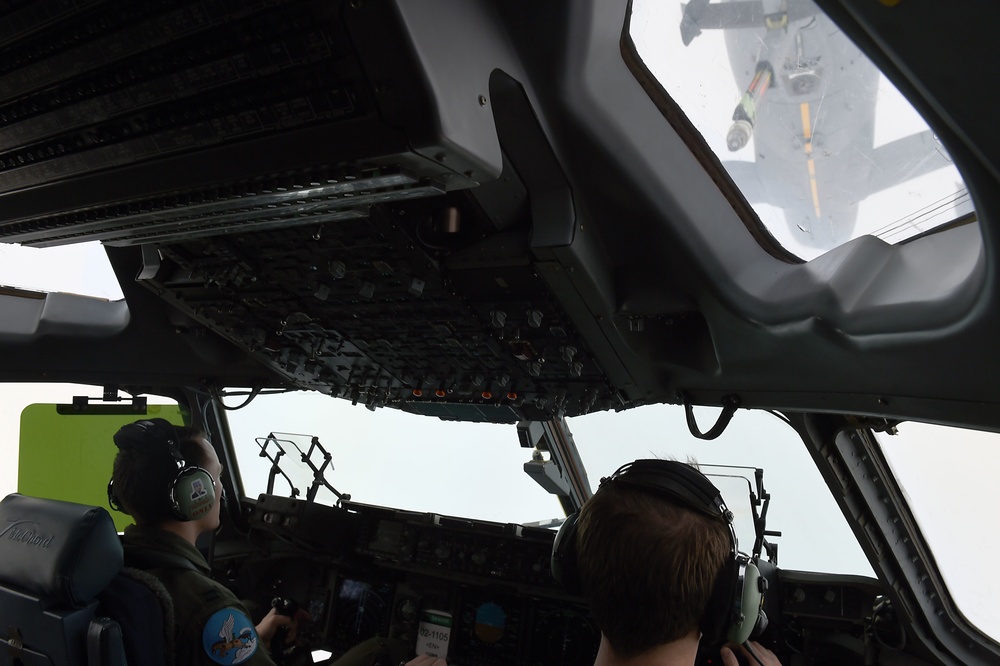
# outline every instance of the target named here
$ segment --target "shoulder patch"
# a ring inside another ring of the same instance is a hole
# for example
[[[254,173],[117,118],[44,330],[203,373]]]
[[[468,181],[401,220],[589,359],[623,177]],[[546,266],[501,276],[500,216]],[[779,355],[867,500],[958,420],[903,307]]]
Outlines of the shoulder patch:
[[[219,664],[230,665],[243,663],[253,656],[258,646],[258,638],[253,624],[241,610],[231,607],[227,607],[213,613],[206,622],[202,633],[204,650],[210,659]]]

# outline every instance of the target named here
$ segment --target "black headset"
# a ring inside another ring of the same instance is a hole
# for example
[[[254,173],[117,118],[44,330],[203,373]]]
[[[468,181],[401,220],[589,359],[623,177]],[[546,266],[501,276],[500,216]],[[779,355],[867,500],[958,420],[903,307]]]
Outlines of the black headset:
[[[167,488],[167,495],[172,515],[179,521],[192,521],[207,515],[216,502],[215,480],[209,472],[202,467],[186,464],[179,447],[179,438],[176,428],[163,418],[155,418],[124,425],[114,436],[114,442],[122,451],[148,452],[151,446],[163,447],[169,453],[177,469]],[[107,486],[109,506],[126,514],[113,490],[113,477]]]
[[[732,549],[717,577],[711,596],[700,624],[700,629],[708,644],[734,643],[741,644],[763,631],[768,623],[763,608],[763,598],[767,583],[750,557],[739,552],[732,512],[728,510],[718,489],[699,471],[690,465],[672,460],[646,459],[623,465],[609,477],[602,479],[598,490],[611,483],[659,496],[706,516],[724,522],[731,537]],[[552,574],[568,592],[579,595],[583,592],[577,565],[577,511],[567,517],[556,536],[551,557]]]

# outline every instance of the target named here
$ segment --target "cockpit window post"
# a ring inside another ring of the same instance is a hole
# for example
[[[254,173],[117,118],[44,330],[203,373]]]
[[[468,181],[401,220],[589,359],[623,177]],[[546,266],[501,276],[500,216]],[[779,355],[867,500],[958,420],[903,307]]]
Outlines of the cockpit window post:
[[[564,418],[545,421],[522,420],[517,426],[519,440],[523,448],[534,448],[533,459],[524,465],[524,470],[549,492],[558,495],[561,503],[567,515],[579,509],[592,496],[592,490],[586,471],[571,433]],[[546,461],[540,452],[547,451],[552,456]]]

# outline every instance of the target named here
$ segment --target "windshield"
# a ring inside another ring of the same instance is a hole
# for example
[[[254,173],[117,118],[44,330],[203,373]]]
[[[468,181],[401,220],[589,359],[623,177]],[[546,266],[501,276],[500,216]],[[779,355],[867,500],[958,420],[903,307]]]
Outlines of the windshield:
[[[308,447],[315,436],[331,459],[323,475],[333,490],[319,488],[316,501],[334,503],[336,494],[348,494],[354,502],[501,522],[544,523],[565,515],[555,495],[549,494],[524,471],[524,463],[531,459],[532,449],[521,448],[515,426],[442,421],[385,408],[373,411],[316,393],[260,395],[245,408],[228,413],[245,494],[253,498],[266,491],[272,459],[260,456],[261,446],[273,432],[278,440],[299,442],[287,447],[289,460]],[[682,407],[659,405],[619,413],[603,412],[567,420],[593,488],[623,464],[639,458],[665,458],[696,462],[713,480],[736,515],[741,549],[749,551],[754,543],[749,491],[756,467],[764,470],[763,483],[771,498],[766,528],[782,532],[782,537],[768,539],[779,546],[779,566],[789,569],[872,575],[872,570],[796,432],[781,419],[765,412],[739,412],[726,432],[712,443],[694,439],[688,432]],[[274,479],[274,492],[288,497],[294,484],[304,499],[312,482],[312,468],[291,460]]]
[[[1000,636],[1000,612],[994,603],[1000,594],[1000,587],[993,579],[996,552],[1000,551],[1000,536],[992,527],[991,514],[998,501],[997,479],[1000,473],[1000,434],[908,422],[898,425],[898,435],[876,434],[885,456],[926,541],[955,603],[968,621],[990,636]]]
[[[867,233],[894,244],[973,212],[971,199],[945,148],[920,116],[887,79],[811,0],[765,0],[761,2],[664,2],[660,0],[635,0],[628,30],[639,58],[700,132],[773,237],[789,252],[807,260]]]

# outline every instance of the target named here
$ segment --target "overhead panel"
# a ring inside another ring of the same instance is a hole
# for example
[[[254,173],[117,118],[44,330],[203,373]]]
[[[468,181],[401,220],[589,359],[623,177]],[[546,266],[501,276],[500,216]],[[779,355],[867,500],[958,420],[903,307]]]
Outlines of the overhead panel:
[[[489,122],[489,111],[475,100],[440,99],[424,82],[420,64],[408,50],[406,29],[391,4],[309,1],[32,3],[1,17],[6,34],[0,52],[0,231],[1,241],[43,246],[97,240],[121,245],[356,217],[374,203],[422,197],[469,186],[500,173],[499,145],[481,132],[476,146],[457,145],[450,129]],[[357,52],[358,41],[371,41],[371,23],[380,25],[379,38],[386,42],[374,80]],[[405,100],[384,92],[406,88]]]
[[[219,335],[266,367],[264,384],[317,390],[370,406],[391,406],[444,418],[506,422],[580,414],[628,403],[609,378],[581,331],[580,313],[569,315],[538,268],[538,246],[572,243],[574,224],[569,187],[552,161],[514,165],[503,157],[494,114],[507,100],[490,92],[493,72],[517,70],[506,39],[481,3],[438,2],[417,13],[399,3],[284,0],[235,2],[105,1],[72,4],[42,3],[0,15],[0,145],[0,241],[45,246],[99,240],[121,261],[142,258],[135,279],[166,304],[172,328],[207,358]],[[479,47],[457,62],[455,40]],[[560,207],[548,205],[554,189],[550,172],[556,173]],[[126,287],[130,308],[144,300]],[[204,382],[220,382],[206,365]]]

